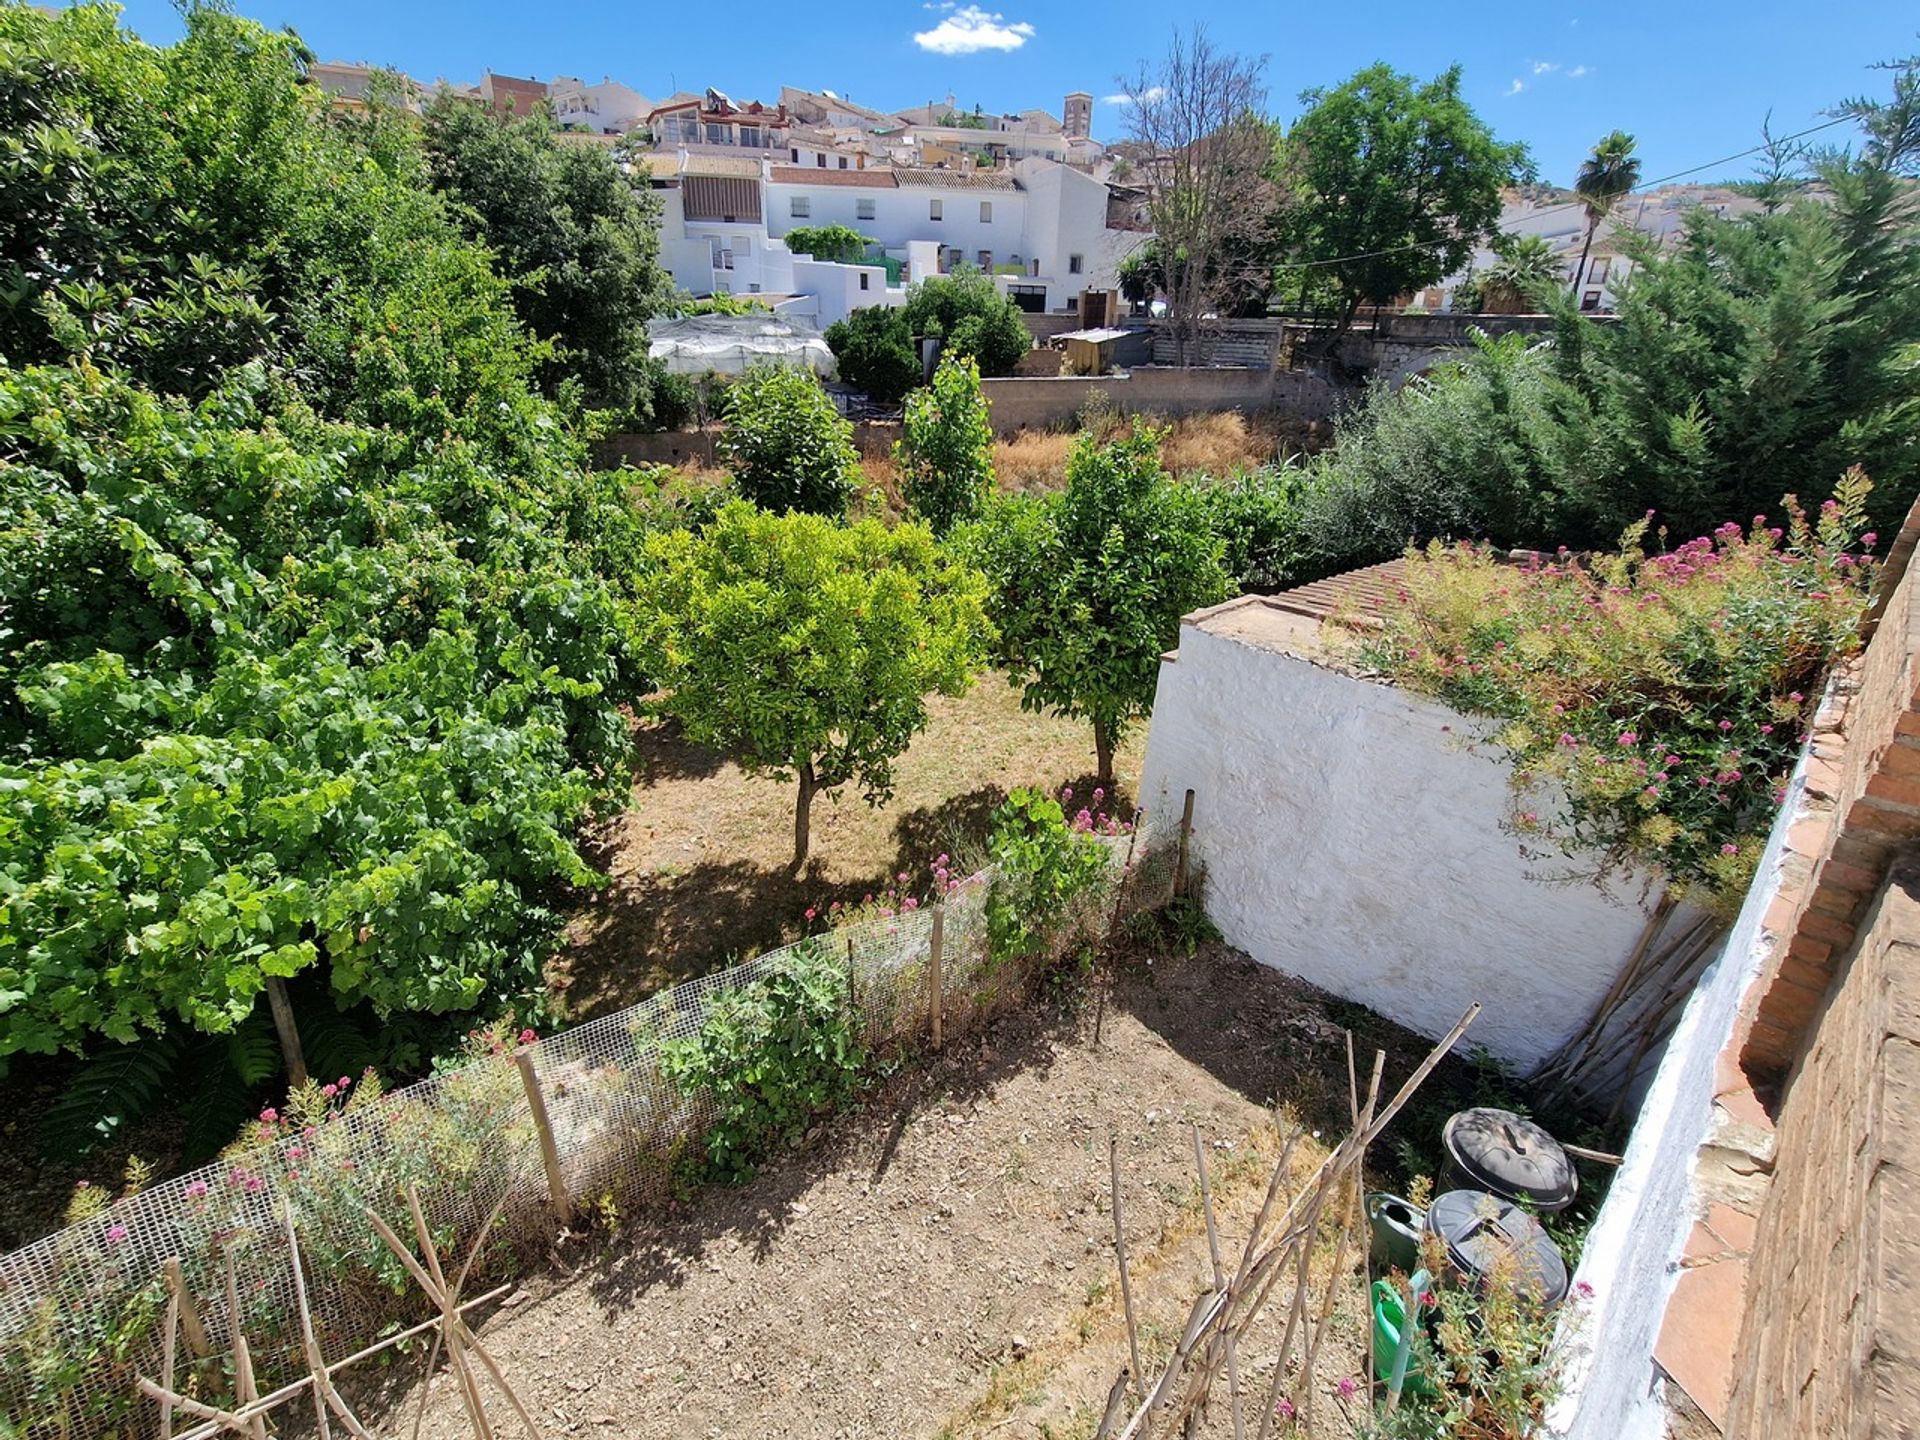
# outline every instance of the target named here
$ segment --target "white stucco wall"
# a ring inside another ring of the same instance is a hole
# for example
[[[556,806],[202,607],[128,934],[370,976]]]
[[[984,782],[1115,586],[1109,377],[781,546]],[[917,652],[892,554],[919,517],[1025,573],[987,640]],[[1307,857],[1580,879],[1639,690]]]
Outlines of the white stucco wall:
[[[1508,807],[1508,770],[1497,758],[1465,747],[1470,722],[1437,702],[1188,624],[1182,628],[1177,660],[1163,662],[1140,788],[1151,831],[1177,824],[1185,789],[1196,791],[1193,857],[1205,868],[1206,908],[1230,944],[1429,1036],[1441,1034],[1476,1000],[1485,1008],[1467,1038],[1524,1071],[1542,1061],[1589,1017],[1629,954],[1646,919],[1638,886],[1605,893],[1589,883],[1545,884],[1501,825]]]
[[[1654,1390],[1654,1351],[1697,1207],[1692,1191],[1697,1157],[1711,1127],[1717,1062],[1735,1030],[1743,998],[1760,974],[1773,943],[1762,922],[1785,880],[1786,835],[1809,812],[1803,751],[1739,915],[1719,956],[1698,981],[1642,1104],[1618,1172],[1591,1230],[1574,1277],[1594,1292],[1571,1345],[1563,1397],[1548,1417],[1550,1431],[1566,1440],[1656,1440],[1665,1433],[1665,1407]],[[1834,704],[1830,686],[1823,709]]]

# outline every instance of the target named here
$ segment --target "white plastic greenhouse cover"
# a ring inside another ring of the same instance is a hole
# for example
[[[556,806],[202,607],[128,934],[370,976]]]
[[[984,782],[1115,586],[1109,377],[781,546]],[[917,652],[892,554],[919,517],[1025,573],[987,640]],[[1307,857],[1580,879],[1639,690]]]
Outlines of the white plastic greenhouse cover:
[[[669,373],[738,375],[759,362],[806,369],[825,379],[835,376],[835,356],[819,333],[791,321],[764,314],[743,316],[703,315],[655,321],[649,328],[649,356],[662,362]]]

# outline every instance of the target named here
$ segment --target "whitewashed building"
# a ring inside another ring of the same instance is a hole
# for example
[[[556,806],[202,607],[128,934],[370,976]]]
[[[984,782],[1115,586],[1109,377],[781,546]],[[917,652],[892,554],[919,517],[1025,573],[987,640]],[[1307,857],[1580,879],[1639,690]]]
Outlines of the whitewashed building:
[[[1688,214],[1702,209],[1727,217],[1759,211],[1762,202],[1720,186],[1672,185],[1628,197],[1600,222],[1582,266],[1587,224],[1587,210],[1570,191],[1556,189],[1510,190],[1505,194],[1499,230],[1514,238],[1534,236],[1547,240],[1560,264],[1562,286],[1573,285],[1575,268],[1581,268],[1578,290],[1582,310],[1610,313],[1633,266],[1621,243],[1622,234],[1636,232],[1666,246],[1682,232]],[[1415,301],[1430,311],[1451,310],[1456,290],[1473,274],[1493,267],[1499,258],[1490,245],[1482,244],[1467,267],[1414,296]]]

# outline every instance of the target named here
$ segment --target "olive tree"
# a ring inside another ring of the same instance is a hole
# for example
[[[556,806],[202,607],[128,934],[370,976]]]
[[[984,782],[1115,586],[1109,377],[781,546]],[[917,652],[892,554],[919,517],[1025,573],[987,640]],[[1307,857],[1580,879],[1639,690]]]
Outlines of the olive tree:
[[[1092,722],[1099,780],[1112,786],[1114,749],[1132,724],[1151,710],[1161,654],[1176,641],[1182,615],[1223,598],[1230,586],[1204,495],[1174,482],[1160,464],[1160,433],[1137,423],[1131,432],[1103,446],[1083,433],[1068,462],[1066,488],[1059,495],[1004,500],[969,536],[992,588],[1001,657],[1028,710],[1047,710]]]
[[[797,782],[792,869],[797,872],[808,856],[810,806],[815,795],[857,781],[869,803],[880,804],[892,793],[893,763],[927,722],[929,693],[961,694],[984,662],[991,630],[984,611],[985,583],[979,573],[950,555],[921,524],[887,527],[871,519],[848,527],[808,514],[774,515],[735,501],[700,531],[658,532],[648,540],[649,574],[642,587],[661,698],[655,709],[678,720],[691,740],[729,752],[747,772]]]

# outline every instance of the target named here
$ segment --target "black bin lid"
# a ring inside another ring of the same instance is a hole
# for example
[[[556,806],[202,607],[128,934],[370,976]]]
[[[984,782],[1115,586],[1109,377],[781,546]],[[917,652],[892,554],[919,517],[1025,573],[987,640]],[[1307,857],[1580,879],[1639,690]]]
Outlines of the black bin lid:
[[[1459,1111],[1448,1120],[1443,1133],[1444,1143],[1456,1166],[1475,1184],[1508,1199],[1525,1200],[1541,1211],[1556,1212],[1569,1206],[1578,1192],[1578,1175],[1566,1151],[1545,1129],[1509,1110],[1487,1107]]]
[[[1444,1241],[1452,1266],[1476,1285],[1502,1264],[1511,1258],[1510,1276],[1517,1293],[1545,1307],[1557,1306],[1568,1293],[1569,1277],[1565,1260],[1538,1220],[1513,1202],[1482,1190],[1447,1191],[1433,1200],[1426,1214],[1426,1227]]]

